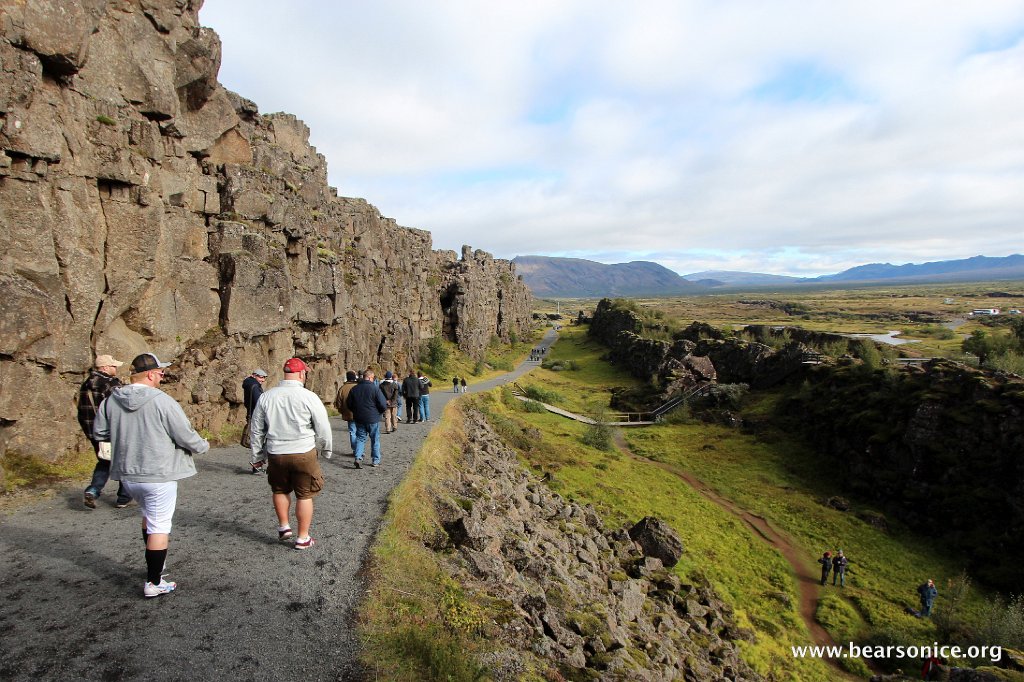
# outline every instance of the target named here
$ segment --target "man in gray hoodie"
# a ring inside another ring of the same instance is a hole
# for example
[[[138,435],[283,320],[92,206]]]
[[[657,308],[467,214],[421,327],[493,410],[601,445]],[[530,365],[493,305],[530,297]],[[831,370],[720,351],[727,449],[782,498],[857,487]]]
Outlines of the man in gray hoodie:
[[[196,432],[178,403],[158,388],[170,363],[161,363],[155,355],[146,353],[134,358],[131,364],[132,383],[118,388],[99,405],[94,424],[94,435],[97,440],[111,442],[111,479],[120,481],[130,496],[138,503],[142,518],[142,531],[146,547],[147,581],[144,586],[144,597],[155,597],[174,591],[177,583],[164,581],[161,576],[167,553],[177,494],[177,481],[197,474],[192,455],[207,453],[210,444]]]

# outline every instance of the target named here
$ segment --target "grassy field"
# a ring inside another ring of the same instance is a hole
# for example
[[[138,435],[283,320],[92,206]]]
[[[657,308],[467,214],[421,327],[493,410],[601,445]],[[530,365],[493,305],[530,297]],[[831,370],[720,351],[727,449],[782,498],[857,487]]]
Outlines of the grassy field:
[[[931,643],[937,637],[934,623],[904,614],[904,607],[917,607],[916,586],[931,576],[944,594],[948,581],[959,576],[963,561],[891,522],[886,533],[857,518],[856,511],[873,511],[852,499],[853,511],[841,512],[824,505],[824,499],[840,490],[827,465],[801,444],[767,427],[756,436],[734,428],[687,422],[624,431],[630,447],[637,454],[693,474],[714,488],[718,494],[761,516],[792,539],[810,568],[825,549],[844,549],[851,562],[846,589],[824,588],[817,618],[841,644],[851,640],[899,644]],[[819,661],[792,658],[789,647],[811,643],[796,608],[797,588],[787,562],[733,516],[654,465],[635,461],[618,451],[603,452],[580,443],[587,426],[553,415],[526,413],[509,404],[503,416],[541,431],[544,444],[525,455],[531,467],[551,473],[553,484],[565,494],[593,504],[611,525],[631,523],[647,514],[659,515],[679,531],[687,550],[677,570],[689,578],[705,576],[735,608],[740,624],[758,631],[756,642],[743,645],[745,659],[759,671],[786,679],[831,679],[836,673]],[[634,386],[634,381],[599,359],[603,348],[586,340],[582,329],[566,328],[551,357],[576,360],[579,372],[532,371],[522,384],[556,392],[565,408],[588,406],[607,400],[613,386]],[[755,393],[750,396],[744,410],[754,420],[770,414],[778,393]],[[981,601],[975,596],[964,609],[965,618],[976,617]]]

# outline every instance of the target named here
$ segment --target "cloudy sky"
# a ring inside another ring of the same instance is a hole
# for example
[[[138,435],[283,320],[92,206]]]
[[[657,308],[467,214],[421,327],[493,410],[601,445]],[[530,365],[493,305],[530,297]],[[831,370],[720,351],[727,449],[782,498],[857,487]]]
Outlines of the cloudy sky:
[[[683,274],[714,269],[815,276],[870,262],[904,263],[1024,252],[1024,6],[1020,0],[925,1],[651,0],[635,3],[594,0],[433,0],[206,0],[199,19],[223,38],[222,84],[259,104],[261,112],[290,111],[311,126],[311,142],[328,160],[330,180],[343,196],[363,197],[401,224],[432,231],[435,249],[473,245],[505,258],[529,254],[581,257],[608,263],[652,259]]]

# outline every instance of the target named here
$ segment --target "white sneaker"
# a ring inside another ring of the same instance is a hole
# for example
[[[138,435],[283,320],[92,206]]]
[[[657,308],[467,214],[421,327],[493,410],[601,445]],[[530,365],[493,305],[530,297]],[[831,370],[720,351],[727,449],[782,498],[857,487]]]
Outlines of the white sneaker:
[[[171,592],[176,589],[176,582],[168,582],[161,579],[160,584],[154,584],[150,582],[147,582],[144,587],[144,596],[148,598],[160,596]]]

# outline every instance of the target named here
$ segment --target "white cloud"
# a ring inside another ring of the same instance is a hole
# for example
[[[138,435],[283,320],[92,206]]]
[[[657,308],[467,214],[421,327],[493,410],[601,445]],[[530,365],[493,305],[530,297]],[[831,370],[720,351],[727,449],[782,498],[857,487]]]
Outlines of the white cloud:
[[[469,243],[505,257],[529,253],[620,256],[627,260],[647,254],[682,272],[723,269],[819,274],[874,260],[919,261],[1019,252],[1024,202],[1024,6],[1015,1],[934,4],[923,0],[816,3],[792,0],[777,3],[658,0],[628,6],[611,0],[507,3],[386,1],[376,3],[207,0],[199,17],[225,41],[221,81],[267,111],[286,110],[305,120],[341,194],[366,198],[403,224],[431,230],[438,249]]]

